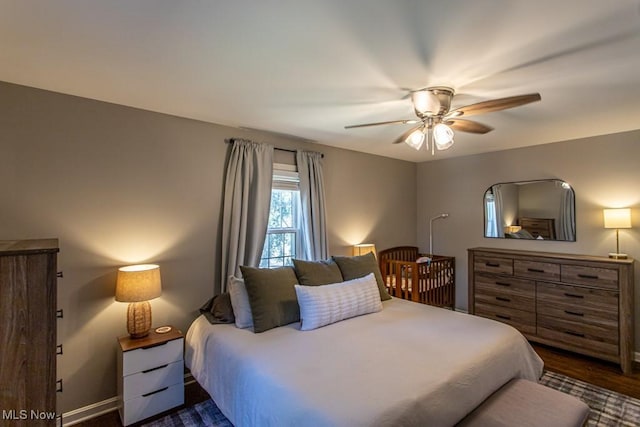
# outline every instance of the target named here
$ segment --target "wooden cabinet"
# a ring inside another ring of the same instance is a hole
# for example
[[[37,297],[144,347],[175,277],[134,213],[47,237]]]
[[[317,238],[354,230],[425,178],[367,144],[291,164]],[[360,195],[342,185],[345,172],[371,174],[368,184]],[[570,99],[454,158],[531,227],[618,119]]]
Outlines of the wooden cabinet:
[[[509,324],[521,331],[529,340],[575,352],[619,363],[625,375],[632,372],[634,348],[634,298],[633,259],[621,260],[592,256],[486,248],[469,248],[469,312]]]
[[[184,403],[184,370],[183,355],[184,341],[182,333],[173,327],[169,333],[160,334],[153,331],[145,338],[133,339],[128,336],[119,338],[118,373],[118,393],[120,400],[119,410],[122,422],[124,426],[131,424],[180,405]]]
[[[534,238],[541,238],[547,240],[551,239],[552,240],[556,240],[555,227],[555,220],[548,218],[525,218],[523,217],[519,219],[519,225],[524,229],[530,233]]]
[[[56,327],[57,273],[56,269],[58,246],[57,239],[40,240],[0,241],[0,408],[3,422],[9,422],[11,426],[48,426],[55,425],[56,398]]]

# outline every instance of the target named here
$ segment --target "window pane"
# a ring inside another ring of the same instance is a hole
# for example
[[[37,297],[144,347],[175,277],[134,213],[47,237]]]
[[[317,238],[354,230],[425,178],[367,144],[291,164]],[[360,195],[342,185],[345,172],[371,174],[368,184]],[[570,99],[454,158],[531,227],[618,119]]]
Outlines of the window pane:
[[[260,262],[260,267],[276,267],[288,265],[292,265],[292,259],[296,257],[298,240],[297,237],[298,232],[297,225],[297,209],[299,198],[299,191],[290,189],[280,189],[274,188],[272,191],[268,229]]]

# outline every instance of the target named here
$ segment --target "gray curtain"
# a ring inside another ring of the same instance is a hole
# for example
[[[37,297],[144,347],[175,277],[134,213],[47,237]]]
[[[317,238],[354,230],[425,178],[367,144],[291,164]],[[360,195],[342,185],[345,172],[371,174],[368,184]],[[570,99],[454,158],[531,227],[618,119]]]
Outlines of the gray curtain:
[[[273,169],[273,146],[234,138],[227,167],[225,185],[222,228],[221,265],[221,291],[226,292],[228,276],[233,275],[240,277],[239,265],[258,266],[264,244],[268,223],[270,205]]]
[[[322,154],[317,152],[297,151],[296,156],[299,177],[301,210],[303,221],[301,221],[302,253],[303,258],[309,260],[319,260],[328,258],[328,238],[326,224],[324,183],[322,165]]]
[[[570,241],[575,241],[575,224],[573,219],[575,216],[575,206],[574,193],[571,188],[565,188],[562,196],[562,200],[560,212],[560,228],[561,234],[558,238]]]
[[[501,189],[501,185],[497,184],[492,186],[492,192],[494,196],[495,210],[495,220],[497,235],[497,237],[505,237],[504,230],[505,226],[503,216],[503,199]]]

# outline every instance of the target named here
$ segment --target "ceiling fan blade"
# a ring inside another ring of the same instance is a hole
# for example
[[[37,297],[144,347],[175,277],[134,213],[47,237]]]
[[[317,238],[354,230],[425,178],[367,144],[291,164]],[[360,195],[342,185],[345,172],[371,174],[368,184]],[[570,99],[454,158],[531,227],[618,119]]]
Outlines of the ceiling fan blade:
[[[421,122],[419,121],[421,120],[413,119],[406,119],[402,120],[397,120],[380,122],[360,124],[354,125],[350,125],[343,127],[346,129],[365,127],[382,125],[395,124],[413,124]]]
[[[396,144],[404,142],[413,132],[420,129],[424,127],[425,126],[421,123],[420,125],[410,129],[401,135],[395,140],[394,140],[393,144]]]
[[[444,122],[448,126],[457,131],[479,134],[485,134],[493,130],[493,128],[487,125],[477,122],[468,120],[458,119],[451,119]]]
[[[477,103],[461,107],[451,111],[446,116],[447,118],[451,117],[468,116],[492,112],[516,107],[541,100],[541,97],[539,93],[530,94],[501,98]]]

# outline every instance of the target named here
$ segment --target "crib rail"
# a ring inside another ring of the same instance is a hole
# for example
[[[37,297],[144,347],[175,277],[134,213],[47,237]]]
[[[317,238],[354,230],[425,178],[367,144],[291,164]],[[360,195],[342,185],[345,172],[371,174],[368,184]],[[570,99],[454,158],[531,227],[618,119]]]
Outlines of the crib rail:
[[[413,247],[399,247],[380,251],[379,256],[379,262],[380,270],[388,291],[391,296],[431,305],[454,308],[455,304],[455,258],[451,257],[435,255],[430,257],[432,261],[421,263],[414,262],[423,255],[418,253],[418,249]]]

